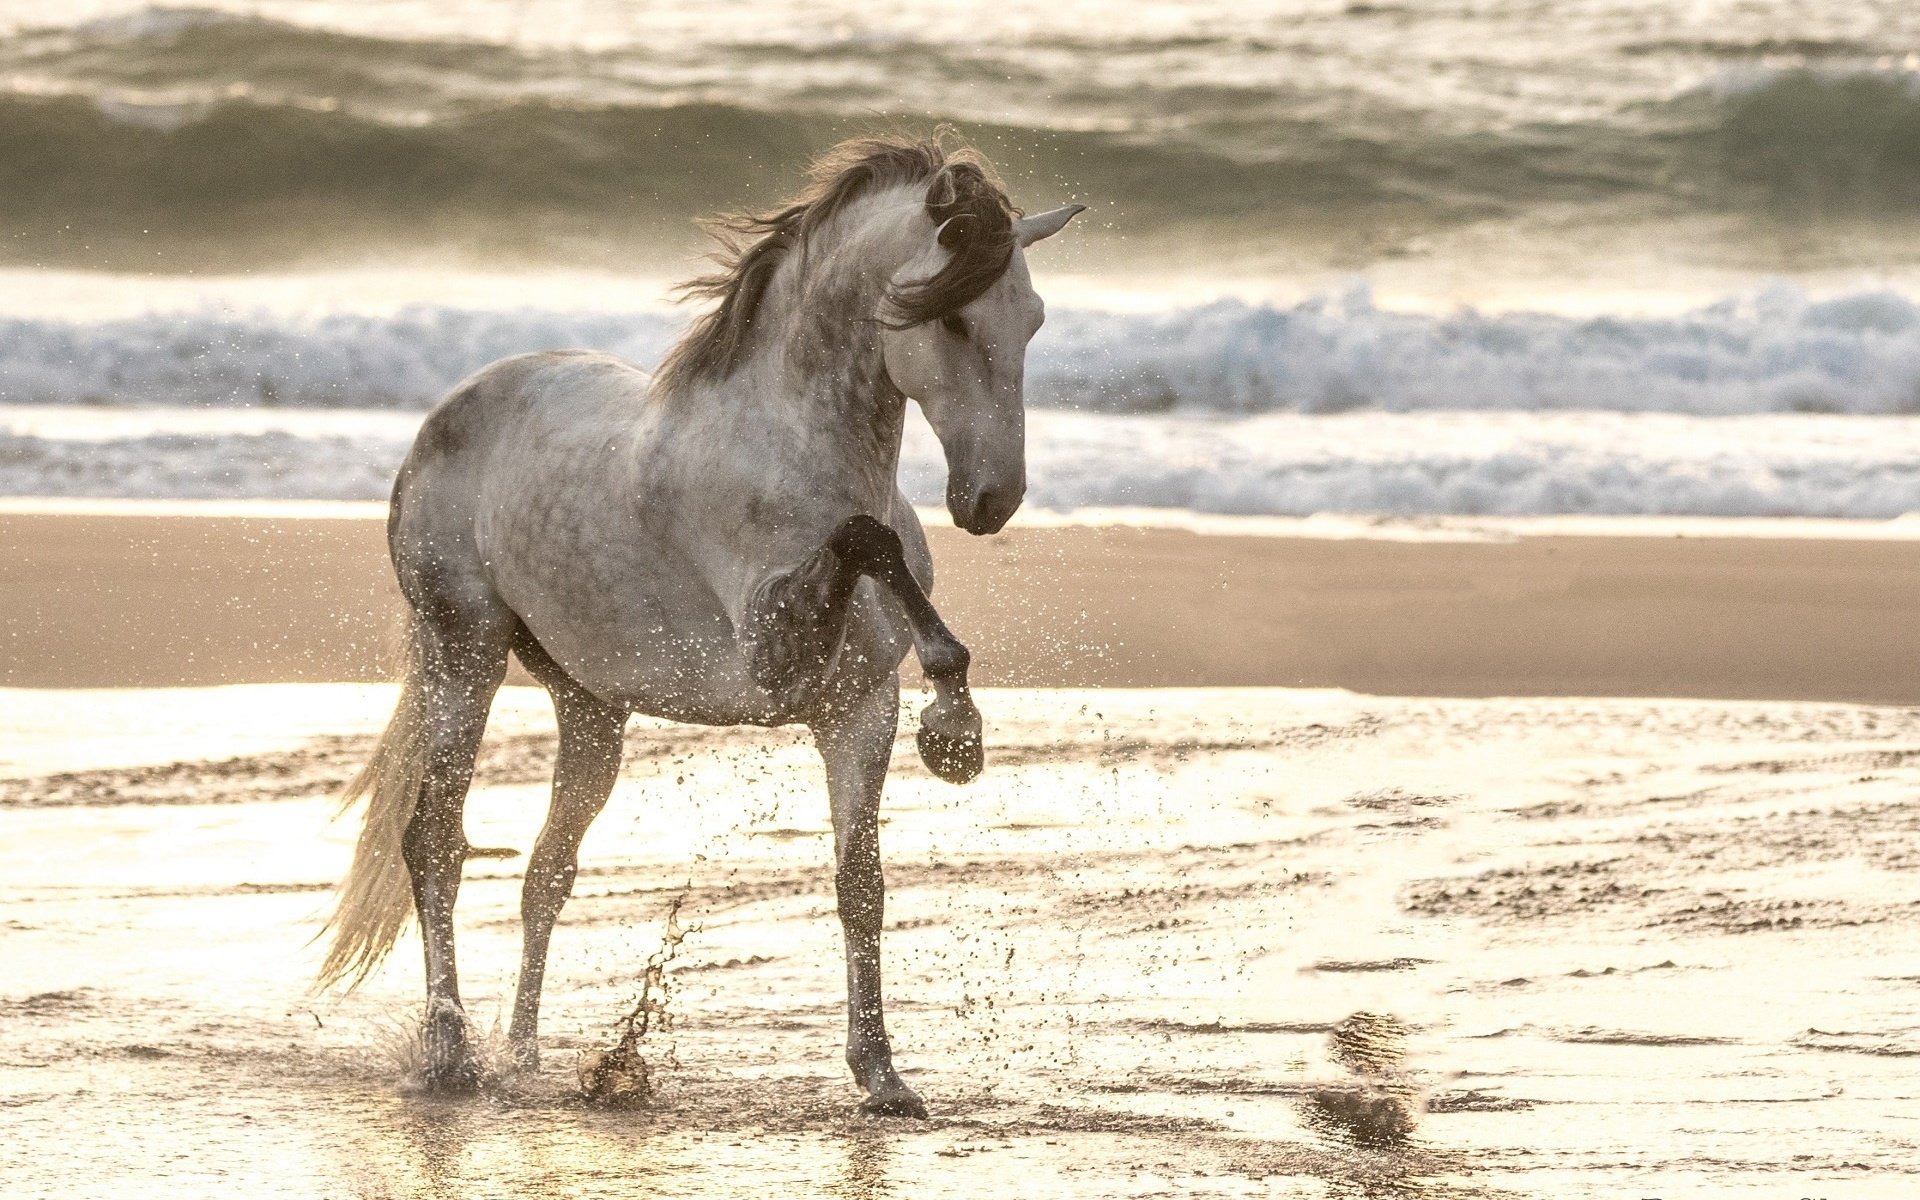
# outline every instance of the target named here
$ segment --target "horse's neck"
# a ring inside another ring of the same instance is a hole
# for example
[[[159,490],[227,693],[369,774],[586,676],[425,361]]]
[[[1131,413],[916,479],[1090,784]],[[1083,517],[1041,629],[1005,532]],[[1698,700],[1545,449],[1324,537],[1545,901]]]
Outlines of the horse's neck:
[[[756,394],[738,397],[762,419],[741,426],[753,437],[771,423],[790,435],[796,425],[805,429],[810,468],[820,472],[823,484],[847,486],[873,506],[874,515],[883,515],[894,493],[904,422],[905,400],[886,376],[878,330],[871,318],[891,271],[877,271],[860,259],[869,248],[853,244],[803,263],[797,258],[786,264],[762,301],[761,334],[740,377],[757,381]]]

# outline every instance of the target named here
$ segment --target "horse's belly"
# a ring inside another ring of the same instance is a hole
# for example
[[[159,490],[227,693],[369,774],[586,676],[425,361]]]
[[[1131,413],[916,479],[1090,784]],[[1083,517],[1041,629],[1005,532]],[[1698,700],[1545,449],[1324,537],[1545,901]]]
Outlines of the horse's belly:
[[[799,707],[785,707],[752,680],[743,651],[724,612],[714,603],[704,621],[689,621],[684,606],[671,621],[646,602],[604,605],[604,597],[577,596],[578,607],[557,606],[521,618],[541,646],[567,674],[603,701],[624,710],[671,720],[713,725],[776,725],[805,721],[810,714],[804,700]],[[905,636],[865,583],[850,617],[847,634],[831,675],[819,681],[821,691],[833,683],[861,692],[895,672],[907,648]]]
[[[626,630],[608,632],[592,652],[555,657],[568,674],[605,702],[626,710],[673,720],[717,725],[782,723],[788,716],[776,710],[767,694],[753,684],[732,639],[652,637]]]
[[[766,696],[753,686],[731,622],[716,597],[687,581],[664,580],[610,547],[597,558],[542,572],[506,572],[495,582],[501,594],[548,656],[579,684],[610,705],[674,719],[722,724],[755,723],[770,717]]]

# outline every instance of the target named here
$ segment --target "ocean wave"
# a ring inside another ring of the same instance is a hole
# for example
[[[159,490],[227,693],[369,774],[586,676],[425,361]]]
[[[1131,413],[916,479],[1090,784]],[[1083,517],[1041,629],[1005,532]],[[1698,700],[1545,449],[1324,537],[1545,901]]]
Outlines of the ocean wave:
[[[1825,217],[1837,215],[1907,216],[1920,201],[1920,73],[1904,69],[1802,69],[1730,71],[1711,86],[1674,102],[1674,114],[1690,122],[1686,143],[1688,157],[1676,165],[1692,172],[1695,187],[1717,187],[1721,204],[1760,207],[1780,216]]]
[[[1337,256],[1406,248],[1425,232],[1568,205],[1650,204],[1674,212],[1736,212],[1790,220],[1902,218],[1920,195],[1920,76],[1850,43],[1773,39],[1623,44],[1621,62],[1708,59],[1708,82],[1676,96],[1629,91],[1567,110],[1500,110],[1491,96],[1440,108],[1364,75],[1293,82],[1302,47],[1245,37],[1029,39],[1021,44],[892,37],[618,45],[600,49],[376,36],[207,10],[159,8],[79,27],[25,31],[0,41],[0,205],[5,260],[148,269],[202,270],[404,252],[589,263],[615,250],[685,251],[692,218],[723,206],[769,203],[787,190],[807,156],[850,132],[950,118],[994,156],[1020,191],[1100,201],[1106,236],[1173,245],[1198,227],[1229,228],[1243,242],[1324,247]]]
[[[1920,511],[1919,418],[1719,417],[1579,413],[1270,415],[1257,417],[1125,416],[1038,412],[1029,428],[1029,505],[1050,509],[1113,506],[1176,508],[1209,513],[1303,516],[1324,513],[1411,515],[1658,515],[1889,518]],[[98,427],[44,435],[10,430],[0,409],[0,495],[87,497],[381,500],[410,439],[376,414],[334,413],[322,427],[207,429],[200,413],[184,414],[182,430],[156,429],[150,415],[136,434],[115,432],[116,413],[89,413]],[[944,458],[930,431],[913,421],[901,456],[902,487],[916,503],[938,505],[944,492]]]
[[[1410,515],[1658,515],[1889,518],[1920,511],[1920,461],[1910,452],[1920,434],[1920,420],[1777,416],[1724,418],[1586,413],[1357,413],[1339,416],[1272,415],[1240,418],[1122,418],[1046,413],[1029,437],[1030,498],[1040,507],[1144,506],[1238,515],[1308,516],[1320,513]],[[944,467],[930,435],[920,434],[903,455],[902,480],[910,497],[936,503]]]
[[[138,436],[71,440],[0,431],[0,495],[103,498],[385,500],[390,493],[393,477],[409,442],[381,433],[304,436],[288,430],[253,433],[151,433]]]
[[[1920,305],[1894,292],[1868,291],[1817,300],[1791,285],[1779,285],[1680,315],[1572,317],[1538,313],[1428,315],[1378,309],[1365,286],[1286,309],[1227,302],[1161,314],[1108,315],[1067,312],[1050,322],[1031,355],[1029,395],[1036,404],[1113,411],[1339,412],[1353,410],[1597,410],[1715,415],[1795,412],[1920,414]]]
[[[1029,350],[1026,392],[1035,407],[1105,412],[1326,413],[1360,410],[1586,410],[1724,415],[1775,413],[1920,414],[1920,305],[1896,292],[1866,291],[1819,299],[1781,284],[1680,315],[1572,317],[1529,312],[1424,314],[1380,309],[1364,286],[1285,308],[1228,301],[1166,312],[1116,313],[1057,308]],[[385,315],[338,313],[314,316],[157,313],[93,323],[37,318],[0,319],[0,404],[417,409],[432,404],[463,376],[495,359],[526,351],[578,347],[605,349],[648,367],[657,361],[685,320],[678,314],[473,310],[418,305]]]
[[[155,313],[92,323],[26,318],[0,318],[0,405],[48,405],[422,409],[434,403],[464,376],[496,359],[536,350],[592,347],[647,364],[655,363],[680,327],[681,319],[662,313],[599,314],[532,310],[483,311],[412,305],[386,315],[339,312],[310,316]]]

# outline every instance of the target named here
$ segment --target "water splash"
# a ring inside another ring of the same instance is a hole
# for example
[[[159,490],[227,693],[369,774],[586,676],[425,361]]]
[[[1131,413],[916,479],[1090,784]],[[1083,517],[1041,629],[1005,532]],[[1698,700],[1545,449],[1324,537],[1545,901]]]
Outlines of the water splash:
[[[651,1031],[665,1032],[673,1026],[669,1006],[671,991],[666,968],[678,955],[685,938],[699,928],[682,926],[678,916],[692,889],[690,880],[668,903],[661,946],[648,957],[639,995],[632,1009],[616,1024],[617,1038],[609,1048],[583,1052],[576,1067],[581,1095],[590,1103],[614,1107],[643,1106],[655,1094],[650,1067],[642,1053],[642,1043]]]
[[[1350,1082],[1316,1089],[1305,1099],[1306,1119],[1312,1125],[1358,1145],[1377,1147],[1401,1146],[1411,1137],[1425,1109],[1424,1091],[1404,1068],[1408,1027],[1394,1016],[1361,1011],[1340,1022],[1329,1035],[1331,1057],[1353,1075]]]

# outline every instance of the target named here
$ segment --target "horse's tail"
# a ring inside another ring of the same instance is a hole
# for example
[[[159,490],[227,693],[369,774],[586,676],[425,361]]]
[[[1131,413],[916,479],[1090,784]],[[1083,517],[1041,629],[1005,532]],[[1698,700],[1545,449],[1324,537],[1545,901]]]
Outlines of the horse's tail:
[[[424,726],[423,683],[414,616],[409,614],[404,632],[404,670],[397,707],[370,758],[342,795],[342,814],[363,798],[368,801],[365,821],[348,874],[338,888],[337,908],[321,935],[333,934],[316,986],[323,989],[346,980],[349,989],[356,987],[378,966],[395,943],[412,910],[411,879],[402,852],[404,835],[414,814],[425,771],[427,751]]]

